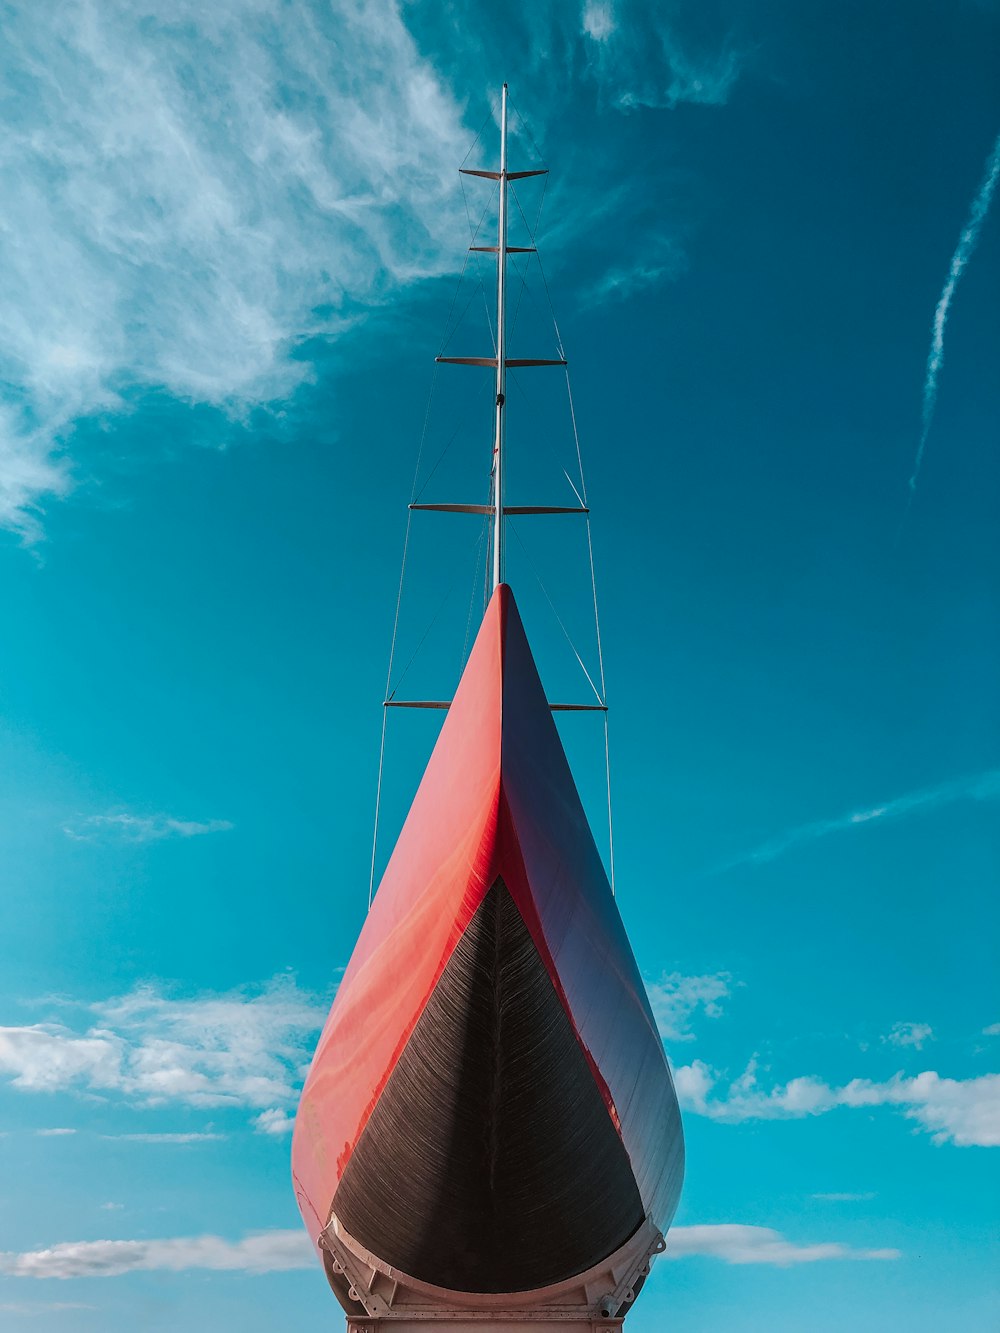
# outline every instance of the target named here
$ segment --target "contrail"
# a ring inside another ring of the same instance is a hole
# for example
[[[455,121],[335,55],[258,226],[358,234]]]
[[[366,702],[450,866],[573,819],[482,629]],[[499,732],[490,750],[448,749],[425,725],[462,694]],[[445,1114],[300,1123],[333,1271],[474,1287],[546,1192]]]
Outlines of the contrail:
[[[952,257],[947,277],[934,314],[931,345],[928,356],[922,403],[922,431],[909,483],[908,509],[915,492],[935,408],[938,378],[944,359],[944,333],[952,300],[960,278],[975,249],[1000,176],[1000,136],[998,136],[986,165],[983,178],[970,210],[969,216]]]
[[[1000,801],[1000,768],[945,781],[936,787],[917,790],[889,800],[880,805],[861,809],[842,815],[791,828],[775,836],[755,849],[719,866],[714,873],[723,873],[743,864],[760,864],[774,860],[793,847],[848,830],[875,821],[893,821],[922,809],[933,809],[965,800],[985,802]]]

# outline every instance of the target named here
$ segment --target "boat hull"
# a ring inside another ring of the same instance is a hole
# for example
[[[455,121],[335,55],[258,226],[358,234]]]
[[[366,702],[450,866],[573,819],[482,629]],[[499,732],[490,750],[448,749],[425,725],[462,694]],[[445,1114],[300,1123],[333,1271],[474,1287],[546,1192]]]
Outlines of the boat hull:
[[[303,1091],[293,1139],[293,1176],[303,1219],[330,1267],[330,1239],[339,1233],[385,1266],[429,1288],[494,1298],[535,1292],[571,1281],[644,1236],[664,1233],[675,1211],[683,1173],[683,1141],[672,1081],[643,985],[559,739],[510,590],[501,584],[491,601],[458,690],[336,997]]]

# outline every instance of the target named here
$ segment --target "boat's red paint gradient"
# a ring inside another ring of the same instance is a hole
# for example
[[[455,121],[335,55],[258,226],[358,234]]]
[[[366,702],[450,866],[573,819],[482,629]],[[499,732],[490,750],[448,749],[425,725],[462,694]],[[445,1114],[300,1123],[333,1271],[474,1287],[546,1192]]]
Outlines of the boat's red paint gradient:
[[[676,1206],[683,1173],[683,1144],[675,1093],[650,1006],[554,724],[510,589],[501,584],[490,602],[465,672],[342,982],[317,1048],[298,1109],[292,1151],[293,1175],[300,1208],[314,1243],[329,1219],[334,1196],[353,1150],[453,950],[492,885],[500,877],[516,903],[572,1024],[628,1157],[646,1216],[665,1232]]]

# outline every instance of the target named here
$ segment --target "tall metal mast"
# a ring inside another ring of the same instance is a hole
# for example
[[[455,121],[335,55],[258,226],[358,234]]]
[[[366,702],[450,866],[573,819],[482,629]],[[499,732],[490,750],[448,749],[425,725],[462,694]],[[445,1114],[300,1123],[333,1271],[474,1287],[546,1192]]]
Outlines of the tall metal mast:
[[[505,331],[505,312],[507,253],[507,110],[508,87],[506,81],[502,87],[501,108],[501,134],[497,258],[497,348],[495,426],[493,460],[494,474],[493,501],[494,505],[493,568],[492,587],[494,591],[503,580],[504,566],[504,496],[505,376],[506,366]]]
[[[501,158],[499,171],[460,167],[461,174],[498,182],[499,198],[497,246],[471,245],[470,250],[477,253],[497,251],[497,308],[495,357],[438,355],[437,363],[495,368],[495,407],[491,505],[411,503],[410,509],[486,514],[493,518],[492,565],[492,591],[504,581],[504,519],[507,514],[533,514],[588,513],[587,507],[533,506],[506,506],[504,502],[505,463],[505,389],[507,368],[566,366],[565,358],[509,358],[506,349],[506,293],[507,259],[509,253],[528,254],[535,253],[534,245],[508,246],[508,191],[510,182],[547,174],[547,167],[509,172],[507,165],[508,87],[503,83],[500,110]],[[404,706],[394,701],[388,701],[386,706]]]

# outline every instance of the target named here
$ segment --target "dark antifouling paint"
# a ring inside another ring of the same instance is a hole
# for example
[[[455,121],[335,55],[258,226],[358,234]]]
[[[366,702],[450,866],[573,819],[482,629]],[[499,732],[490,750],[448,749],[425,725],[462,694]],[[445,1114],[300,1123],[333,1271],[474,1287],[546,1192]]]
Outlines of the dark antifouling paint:
[[[382,1260],[423,1281],[452,1290],[497,1293],[529,1290],[565,1280],[604,1260],[634,1233],[643,1220],[643,1209],[628,1158],[574,1031],[521,915],[501,880],[497,880],[477,911],[444,970],[353,1152],[334,1199],[334,1210],[348,1232]]]

